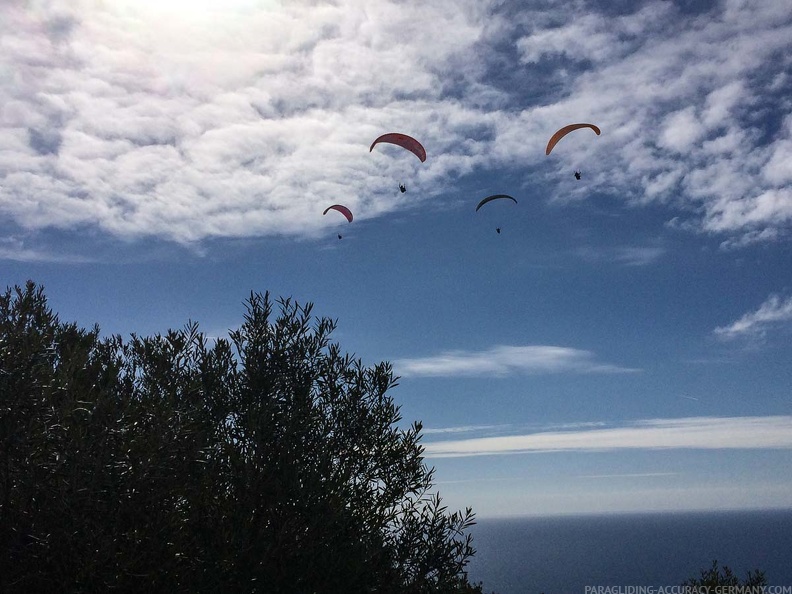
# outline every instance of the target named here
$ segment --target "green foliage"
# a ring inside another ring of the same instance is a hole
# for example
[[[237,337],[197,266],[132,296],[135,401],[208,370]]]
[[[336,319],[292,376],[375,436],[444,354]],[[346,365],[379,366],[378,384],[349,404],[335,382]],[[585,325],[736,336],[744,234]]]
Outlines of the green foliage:
[[[719,568],[717,560],[713,560],[712,565],[709,569],[700,571],[700,578],[691,578],[681,585],[693,588],[712,588],[712,590],[707,590],[715,592],[714,588],[719,587],[738,587],[746,589],[756,588],[757,593],[763,587],[768,585],[764,572],[758,570],[752,571],[748,571],[746,579],[741,581],[732,571],[728,566],[723,566],[722,570]],[[724,589],[723,592],[728,591]]]
[[[372,592],[427,593],[482,592],[467,581],[465,566],[474,552],[467,529],[474,523],[472,511],[449,513],[432,490],[433,471],[423,463],[420,422],[399,430],[400,414],[388,392],[397,384],[389,364],[365,367],[329,340],[335,321],[311,317],[312,306],[279,299],[276,317],[269,295],[251,294],[241,328],[211,344],[192,322],[182,330],[144,338],[133,335],[128,342],[60,322],[48,306],[42,289],[31,282],[0,296],[0,592]]]

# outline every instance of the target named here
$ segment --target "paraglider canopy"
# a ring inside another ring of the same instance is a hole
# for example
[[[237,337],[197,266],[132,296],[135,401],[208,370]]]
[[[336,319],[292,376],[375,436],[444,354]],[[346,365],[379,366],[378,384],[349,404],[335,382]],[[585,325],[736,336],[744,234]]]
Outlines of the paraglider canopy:
[[[380,143],[391,143],[406,149],[415,154],[423,163],[426,159],[426,152],[423,146],[415,139],[407,135],[399,133],[387,133],[377,138],[372,144],[370,148],[370,152],[373,150],[374,146]]]
[[[499,199],[509,199],[517,203],[516,199],[509,195],[503,194],[495,194],[497,195],[492,195],[485,198],[480,201],[476,208],[476,212],[485,204],[494,200]]]
[[[546,155],[549,155],[557,143],[565,136],[572,131],[583,128],[590,128],[599,136],[601,132],[600,129],[595,125],[587,123],[579,123],[575,124],[571,124],[563,127],[554,133],[548,142],[546,149]]]
[[[348,222],[352,223],[353,217],[352,212],[345,206],[336,204],[329,207],[322,213],[325,215],[331,210],[335,210],[339,212],[347,218]]]

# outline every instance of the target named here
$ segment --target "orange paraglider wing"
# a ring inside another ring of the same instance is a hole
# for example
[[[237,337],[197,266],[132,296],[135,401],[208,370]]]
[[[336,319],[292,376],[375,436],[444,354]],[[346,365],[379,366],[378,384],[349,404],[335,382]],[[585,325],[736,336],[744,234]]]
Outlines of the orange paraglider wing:
[[[600,129],[595,125],[587,123],[578,123],[576,124],[571,124],[563,127],[553,134],[553,135],[548,142],[546,149],[546,155],[549,155],[557,143],[567,134],[575,130],[583,128],[590,128],[599,136],[601,132]]]

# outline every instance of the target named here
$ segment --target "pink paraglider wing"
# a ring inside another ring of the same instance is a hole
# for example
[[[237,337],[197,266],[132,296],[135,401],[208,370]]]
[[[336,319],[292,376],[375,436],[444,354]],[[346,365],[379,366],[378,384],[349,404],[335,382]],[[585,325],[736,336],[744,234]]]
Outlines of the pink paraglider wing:
[[[598,136],[601,133],[599,128],[593,124],[585,123],[579,123],[575,124],[571,124],[564,127],[555,132],[548,142],[546,149],[546,155],[549,155],[554,147],[564,136],[573,131],[582,128],[591,128]]]
[[[426,152],[423,146],[415,139],[407,135],[399,133],[387,133],[377,138],[372,144],[370,148],[370,153],[376,144],[381,143],[389,143],[397,145],[408,150],[414,154],[423,162],[426,160]]]
[[[333,205],[324,210],[323,215],[326,215],[329,210],[335,210],[339,212],[345,216],[350,223],[351,223],[353,219],[353,215],[351,211],[346,207],[342,205]]]

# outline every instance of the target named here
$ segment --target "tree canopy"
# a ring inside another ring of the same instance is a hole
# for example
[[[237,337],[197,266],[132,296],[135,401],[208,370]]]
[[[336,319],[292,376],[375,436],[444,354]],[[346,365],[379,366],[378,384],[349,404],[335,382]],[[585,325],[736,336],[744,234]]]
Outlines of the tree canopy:
[[[98,327],[87,329],[61,322],[48,306],[43,288],[31,282],[0,294],[0,568],[1,592],[67,591],[260,592],[380,592],[384,593],[481,592],[481,586],[470,585],[464,568],[474,552],[467,529],[475,522],[471,509],[450,513],[433,490],[433,470],[423,462],[420,421],[404,429],[390,390],[398,383],[388,362],[368,367],[331,341],[335,320],[312,317],[312,306],[253,293],[245,304],[244,322],[226,338],[208,339],[194,324],[149,337],[102,336]]]
[[[715,592],[727,592],[731,589],[736,592],[740,589],[745,592],[755,591],[759,592],[768,585],[764,572],[757,570],[747,572],[746,578],[742,580],[727,566],[719,567],[717,560],[713,560],[712,565],[708,569],[700,571],[700,577],[689,579],[681,584],[695,591],[703,590]]]

